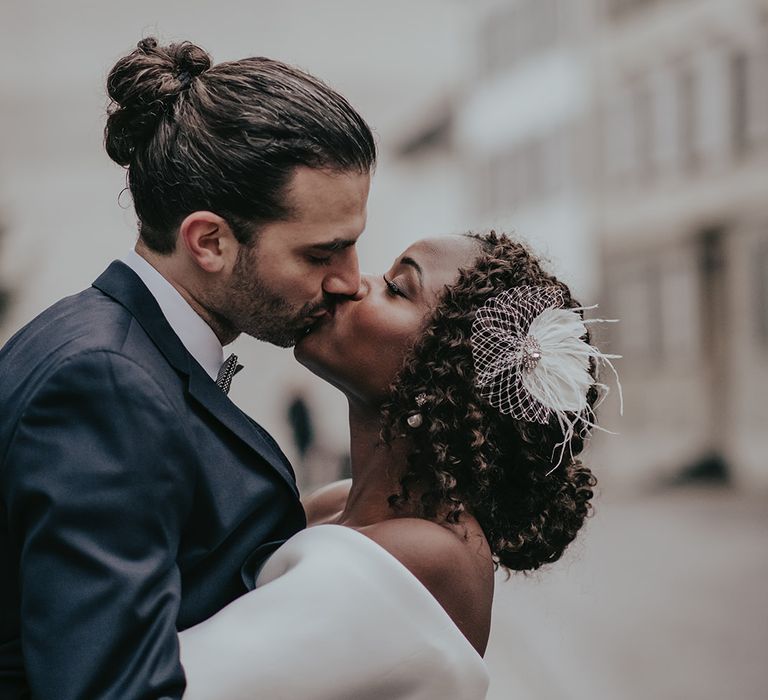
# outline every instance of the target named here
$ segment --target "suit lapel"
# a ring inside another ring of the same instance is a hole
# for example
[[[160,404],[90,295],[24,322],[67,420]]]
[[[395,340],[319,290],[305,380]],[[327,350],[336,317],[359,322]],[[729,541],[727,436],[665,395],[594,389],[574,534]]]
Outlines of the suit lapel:
[[[286,481],[294,493],[298,494],[295,477],[287,459],[267,433],[256,423],[250,420],[244,412],[236,406],[202,369],[195,365],[190,373],[188,387],[190,395],[214,417],[247,444],[257,451]]]
[[[187,377],[188,392],[212,417],[221,423],[271,465],[286,482],[294,493],[298,494],[294,475],[287,459],[264,430],[245,415],[223,392],[188,352],[168,323],[155,299],[137,275],[124,263],[115,260],[92,285],[122,305],[133,315],[167,360],[176,370]]]

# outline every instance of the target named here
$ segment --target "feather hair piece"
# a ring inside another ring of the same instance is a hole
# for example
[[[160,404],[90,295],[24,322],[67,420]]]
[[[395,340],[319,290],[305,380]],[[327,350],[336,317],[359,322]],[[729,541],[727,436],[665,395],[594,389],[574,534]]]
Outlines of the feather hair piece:
[[[505,291],[489,300],[477,311],[472,328],[471,339],[477,386],[482,397],[502,413],[524,421],[546,424],[555,416],[562,429],[564,438],[556,447],[562,447],[555,469],[561,463],[564,452],[580,424],[582,433],[593,428],[604,430],[595,424],[593,411],[587,400],[588,391],[594,386],[601,392],[600,403],[608,393],[608,387],[596,381],[589,372],[591,360],[608,365],[616,377],[623,414],[623,399],[618,375],[611,361],[621,356],[603,353],[585,340],[588,324],[616,321],[601,319],[583,320],[583,312],[596,307],[565,308],[565,299],[561,290],[554,287],[520,286]]]

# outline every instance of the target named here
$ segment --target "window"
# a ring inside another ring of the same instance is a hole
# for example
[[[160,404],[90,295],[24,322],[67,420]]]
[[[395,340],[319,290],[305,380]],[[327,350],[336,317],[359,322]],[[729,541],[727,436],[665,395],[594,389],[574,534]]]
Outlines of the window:
[[[486,182],[477,188],[475,199],[480,210],[497,214],[506,214],[519,207],[527,206],[558,195],[565,189],[571,176],[572,158],[572,136],[569,130],[559,130],[540,136],[534,137],[500,150],[488,158]]]
[[[685,64],[678,72],[678,132],[680,140],[680,153],[682,170],[690,172],[697,169],[699,160],[697,106],[697,80],[693,68],[690,64]]]
[[[604,0],[604,10],[606,15],[611,19],[623,19],[633,14],[646,9],[657,3],[657,0]]]
[[[744,155],[749,145],[748,129],[749,131],[748,96],[748,55],[742,51],[732,53],[731,60],[731,126],[733,150],[737,156]]]
[[[678,166],[680,141],[679,134],[679,121],[677,112],[678,106],[674,73],[665,66],[654,74],[649,82],[649,86],[654,96],[652,110],[652,128],[653,140],[651,158],[651,167],[654,172],[662,175],[674,172]]]
[[[572,144],[569,130],[565,130],[553,134],[544,140],[543,147],[543,186],[542,195],[550,197],[558,195],[567,187],[573,161],[573,155],[571,151]]]
[[[542,145],[538,138],[527,142],[520,147],[520,156],[524,169],[524,183],[522,192],[522,196],[526,203],[528,203],[539,198],[541,193],[544,173],[543,172]]]
[[[644,182],[649,180],[653,174],[654,131],[653,108],[653,96],[649,85],[643,80],[637,80],[633,90],[632,99],[634,118],[634,130],[633,137],[635,153],[634,159],[637,165],[636,169],[638,178]]]
[[[493,176],[490,158],[482,158],[475,161],[471,167],[472,179],[471,186],[474,193],[474,199],[478,212],[486,212],[491,208],[493,194],[491,190],[493,182]]]
[[[484,35],[480,45],[483,55],[483,64],[486,71],[490,74],[494,74],[505,68],[508,62],[508,56],[510,52],[510,47],[514,41],[513,37],[505,36],[507,29],[506,22],[500,20],[494,16],[489,18],[483,30]]]
[[[557,40],[558,21],[557,6],[557,0],[529,0],[525,3],[524,10],[529,17],[528,24],[528,29],[530,33],[529,47],[532,53],[544,49],[555,44]]]
[[[603,112],[604,124],[602,142],[602,160],[606,184],[611,185],[617,181],[625,181],[631,178],[635,170],[635,160],[636,150],[634,146],[634,113],[631,92],[620,84]]]
[[[490,211],[495,212],[504,207],[504,203],[507,195],[507,189],[509,185],[504,176],[503,159],[503,155],[495,155],[491,158],[490,165],[490,181],[489,185],[490,201]]]
[[[614,302],[619,322],[616,328],[619,338],[617,352],[625,356],[633,368],[645,366],[660,359],[663,329],[659,312],[658,275],[657,266],[647,259],[620,263],[620,276],[613,271]]]
[[[763,345],[768,346],[768,238],[758,246],[757,253],[755,257],[756,265],[756,280],[757,302],[755,306],[757,316],[756,321],[756,325],[760,341]]]
[[[495,183],[494,188],[495,193],[492,211],[495,213],[502,212],[507,212],[514,205],[517,188],[517,181],[516,162],[510,156],[508,152],[502,152],[496,156],[495,161],[496,166],[494,172]]]
[[[696,56],[697,68],[701,78],[698,84],[698,96],[697,113],[700,154],[707,169],[719,167],[729,162],[732,153],[731,136],[731,100],[730,87],[731,83],[730,56],[726,46],[715,43],[703,50]]]
[[[700,299],[700,319],[702,327],[702,347],[709,362],[720,363],[724,356],[726,341],[723,334],[727,312],[725,306],[727,295],[727,283],[725,275],[726,261],[726,231],[722,226],[713,225],[699,231],[697,241],[700,281],[699,285]]]
[[[745,83],[744,92],[746,129],[747,133],[746,138],[749,146],[768,146],[768,45],[760,45],[749,54],[745,68]]]
[[[517,63],[532,55],[543,51],[555,45],[563,34],[571,28],[564,26],[560,18],[562,0],[514,0],[492,12],[483,25],[481,31],[482,35],[479,43],[482,53],[481,63],[488,74],[492,75],[511,69]]]
[[[695,254],[692,250],[682,250],[665,255],[660,276],[660,305],[663,347],[663,353],[670,363],[687,364],[697,359],[700,349],[701,331],[700,327],[698,279]]]

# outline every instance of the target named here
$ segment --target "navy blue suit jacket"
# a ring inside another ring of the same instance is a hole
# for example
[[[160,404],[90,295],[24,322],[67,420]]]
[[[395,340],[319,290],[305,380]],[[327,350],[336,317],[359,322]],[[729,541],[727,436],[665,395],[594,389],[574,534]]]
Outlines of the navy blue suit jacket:
[[[15,335],[0,352],[0,698],[31,697],[64,700],[181,698],[185,683],[178,655],[177,631],[200,622],[246,591],[239,569],[256,549],[265,554],[306,525],[291,466],[271,437],[229,400],[182,345],[141,280],[125,265],[116,261],[84,292],[56,303]]]

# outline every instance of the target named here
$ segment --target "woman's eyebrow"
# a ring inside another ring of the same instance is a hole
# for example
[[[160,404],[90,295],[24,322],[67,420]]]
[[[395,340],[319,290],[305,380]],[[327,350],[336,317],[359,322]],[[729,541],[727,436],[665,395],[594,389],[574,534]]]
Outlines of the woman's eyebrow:
[[[419,284],[423,287],[423,271],[420,265],[412,258],[408,256],[405,256],[400,259],[400,265],[406,265],[410,266],[415,269],[419,280]]]

